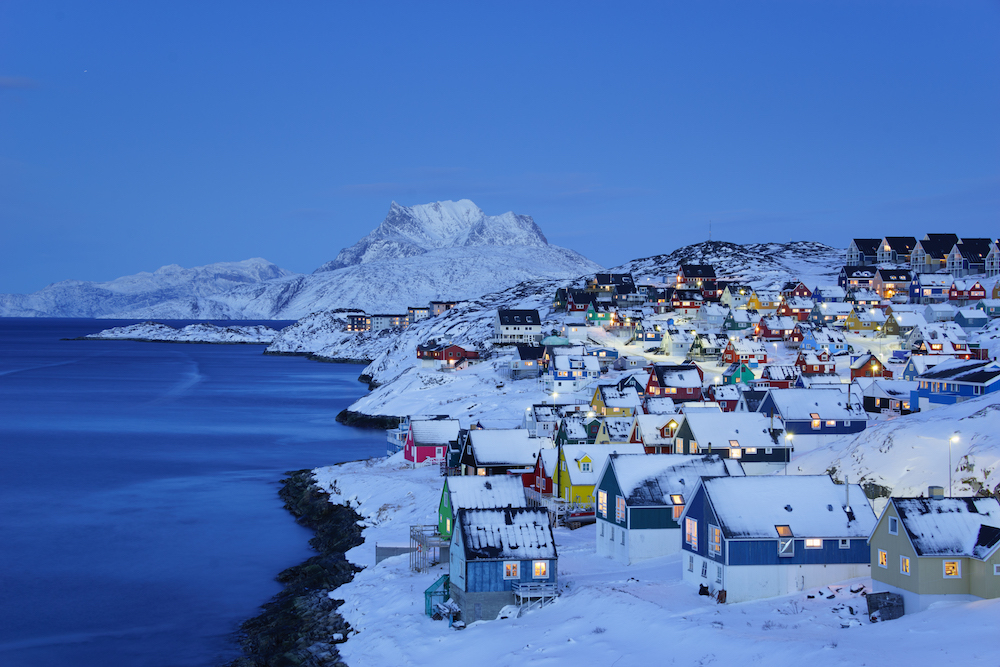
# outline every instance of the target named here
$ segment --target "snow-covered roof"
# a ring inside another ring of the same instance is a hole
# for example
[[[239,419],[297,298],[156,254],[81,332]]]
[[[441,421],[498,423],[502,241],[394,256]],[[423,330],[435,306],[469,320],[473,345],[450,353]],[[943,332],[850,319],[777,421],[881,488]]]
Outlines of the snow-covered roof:
[[[716,401],[731,400],[738,400],[741,394],[740,388],[735,384],[730,384],[726,385],[712,385],[712,395]]]
[[[650,414],[671,415],[676,413],[676,405],[672,399],[665,397],[646,397],[645,402],[646,409]]]
[[[638,426],[640,434],[644,444],[648,446],[667,445],[672,444],[672,437],[661,437],[661,429],[672,420],[676,421],[675,416],[668,414],[639,414],[634,417],[635,422]]]
[[[642,506],[673,505],[669,495],[680,494],[684,504],[689,502],[699,481],[703,476],[722,477],[731,475],[742,476],[744,471],[736,459],[724,459],[716,455],[638,454],[611,456],[609,464],[613,469],[618,485],[630,506]]]
[[[559,448],[544,448],[546,449],[541,449],[539,455],[541,459],[544,472],[548,477],[552,477],[557,467],[558,462]]]
[[[705,490],[726,537],[730,539],[778,539],[777,526],[789,526],[792,536],[799,538],[835,538],[868,537],[876,523],[876,517],[861,487],[857,484],[837,485],[827,475],[771,475],[744,477],[719,477],[703,480]],[[848,492],[853,521],[846,510],[848,503]]]
[[[824,302],[820,303],[817,303],[815,307],[819,309],[820,314],[827,315],[838,315],[847,316],[854,309],[854,305],[850,303],[834,302]]]
[[[899,326],[904,328],[922,326],[926,326],[927,322],[924,316],[921,312],[894,311],[890,315]]]
[[[557,355],[552,358],[552,369],[559,371],[583,370],[590,371],[595,373],[600,371],[599,361],[597,357],[591,356],[561,355]]]
[[[882,310],[875,308],[871,309],[855,308],[853,312],[857,320],[862,323],[866,322],[877,323],[882,323],[885,321],[886,317]]]
[[[862,418],[866,416],[862,403],[855,396],[850,394],[849,387],[845,385],[821,391],[813,389],[770,389],[769,393],[780,415],[786,420],[813,420],[812,414],[819,414],[822,420],[849,420]]]
[[[594,418],[581,415],[567,415],[562,419],[561,426],[567,438],[574,440],[579,440],[590,439],[590,435],[587,428],[588,424],[595,420]]]
[[[632,387],[628,387],[620,390],[616,384],[606,385],[598,385],[597,390],[605,406],[612,408],[636,408],[641,405],[641,401],[636,390]]]
[[[841,332],[824,327],[822,328],[813,329],[813,339],[819,344],[825,343],[830,344],[846,344],[846,338],[842,332]]]
[[[410,429],[413,435],[414,443],[418,445],[445,445],[458,439],[460,427],[460,422],[456,419],[428,419],[426,420],[411,420]]]
[[[944,380],[951,382],[965,382],[981,384],[987,384],[996,381],[1000,378],[1000,363],[988,361],[970,361],[953,358],[941,363],[932,369],[918,376],[919,380],[939,381]]]
[[[626,442],[629,438],[633,421],[633,417],[607,417],[602,420],[602,424],[607,435],[612,442]]]
[[[567,472],[573,486],[591,486],[597,483],[599,474],[603,468],[608,457],[613,454],[644,455],[644,446],[640,443],[620,443],[618,444],[586,445],[575,446],[571,445],[563,445],[563,455],[567,463]],[[583,471],[581,464],[585,458],[589,458],[591,463],[590,471]]]
[[[736,354],[743,355],[766,355],[766,350],[765,343],[745,338],[730,339],[730,344]]]
[[[794,329],[798,321],[795,317],[787,316],[765,316],[760,321],[760,326],[766,326],[770,331],[785,330],[790,330]]]
[[[874,379],[864,390],[863,395],[868,396],[882,398],[903,399],[909,401],[912,392],[918,388],[919,383],[915,381]]]
[[[510,560],[555,559],[557,554],[547,510],[543,508],[504,508],[500,509],[464,509],[459,511],[457,516],[465,554],[467,560]]]
[[[814,294],[818,291],[823,297],[835,298],[839,297],[842,298],[846,296],[846,291],[838,285],[820,285],[813,290]]]
[[[506,475],[472,476],[452,476],[447,478],[445,482],[450,498],[453,513],[460,509],[484,509],[506,507],[524,507],[526,504],[523,484],[519,476]]]
[[[784,446],[784,440],[772,438],[769,432],[771,421],[769,417],[759,413],[740,412],[716,413],[696,411],[685,413],[685,420],[700,448],[712,447],[716,448],[727,447],[767,447]]]
[[[797,366],[793,365],[787,365],[771,364],[764,367],[762,374],[762,378],[774,380],[795,380],[799,374],[799,370]]]
[[[884,367],[884,365],[880,359],[870,351],[867,351],[856,358],[851,364],[850,368],[853,370],[858,370],[863,368],[873,362],[878,364]]]
[[[653,369],[660,387],[693,388],[702,386],[702,379],[696,367],[692,366],[676,366],[659,364],[654,364]]]
[[[469,437],[475,456],[476,463],[481,466],[490,465],[508,465],[533,466],[539,450],[539,440],[530,437],[527,429],[477,429],[469,431]]]
[[[994,498],[891,498],[892,502],[918,556],[963,556],[984,559],[1000,544],[1000,503]]]

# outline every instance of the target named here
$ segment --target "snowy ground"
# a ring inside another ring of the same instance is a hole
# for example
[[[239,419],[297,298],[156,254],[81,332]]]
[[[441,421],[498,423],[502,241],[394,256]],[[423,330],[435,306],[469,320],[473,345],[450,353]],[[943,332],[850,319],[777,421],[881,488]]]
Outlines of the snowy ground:
[[[426,665],[430,664],[561,665],[768,665],[807,661],[813,667],[829,665],[943,665],[1000,663],[1000,650],[991,634],[1000,622],[1000,600],[965,603],[939,603],[926,611],[889,622],[869,624],[864,598],[849,591],[871,585],[868,578],[831,586],[832,600],[812,590],[782,598],[720,606],[682,582],[679,556],[671,556],[628,567],[594,554],[594,525],[574,531],[556,529],[561,596],[555,604],[514,619],[473,623],[464,630],[449,629],[445,621],[433,621],[423,615],[425,589],[446,571],[440,566],[423,575],[408,572],[408,556],[399,556],[374,565],[374,544],[407,545],[409,524],[435,524],[442,479],[433,468],[405,469],[397,456],[375,462],[357,462],[316,470],[317,481],[332,491],[333,502],[347,502],[366,518],[365,543],[348,553],[349,560],[366,568],[333,595],[346,601],[340,611],[356,631],[340,649],[349,665]]]
[[[270,344],[279,333],[276,329],[263,325],[221,327],[208,323],[198,323],[189,325],[179,329],[157,322],[142,323],[107,329],[85,337],[96,340],[132,340],[178,342],[233,344]]]

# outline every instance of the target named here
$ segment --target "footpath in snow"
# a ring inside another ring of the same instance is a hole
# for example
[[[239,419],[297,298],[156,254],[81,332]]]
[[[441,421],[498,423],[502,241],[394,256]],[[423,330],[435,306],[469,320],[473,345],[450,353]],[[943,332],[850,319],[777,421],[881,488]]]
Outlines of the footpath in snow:
[[[783,597],[739,604],[719,605],[682,582],[680,557],[672,555],[629,567],[596,555],[594,525],[573,531],[560,527],[555,530],[559,559],[560,596],[556,603],[511,619],[477,622],[460,631],[424,615],[424,590],[448,570],[441,564],[424,573],[410,573],[406,554],[374,564],[375,545],[408,546],[410,524],[435,524],[443,479],[433,467],[409,469],[398,454],[386,459],[337,465],[314,470],[318,485],[330,492],[331,502],[350,504],[364,519],[364,543],[348,552],[348,560],[365,569],[330,595],[346,601],[339,611],[354,630],[340,650],[344,661],[351,666],[452,664],[551,665],[769,665],[807,662],[811,667],[850,665],[918,665],[997,664],[1000,660],[994,629],[1000,625],[1000,599],[968,603],[939,603],[926,611],[889,622],[869,624],[864,597],[850,590],[871,589],[867,578]]]

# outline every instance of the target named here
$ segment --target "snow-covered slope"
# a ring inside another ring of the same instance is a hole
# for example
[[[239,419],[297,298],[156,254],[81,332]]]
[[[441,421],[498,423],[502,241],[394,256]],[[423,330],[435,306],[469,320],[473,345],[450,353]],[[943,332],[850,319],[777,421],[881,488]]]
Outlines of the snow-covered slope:
[[[457,202],[447,201],[409,207],[392,202],[387,216],[379,226],[355,245],[340,251],[336,258],[317,269],[317,273],[359,264],[395,260],[423,254],[436,249],[470,246],[510,246],[545,247],[549,243],[531,217],[508,212],[498,216],[488,216],[471,201],[461,200]]]
[[[230,327],[221,327],[208,323],[198,323],[189,325],[179,329],[158,322],[147,322],[108,329],[83,337],[92,340],[128,340],[187,343],[242,344],[270,344],[278,333],[277,329],[262,325]]]
[[[783,243],[738,244],[720,241],[709,241],[682,247],[670,253],[633,260],[611,270],[615,272],[632,272],[635,278],[672,276],[680,264],[713,264],[720,278],[734,279],[757,288],[769,288],[789,280],[802,280],[811,289],[820,284],[836,284],[837,275],[844,264],[845,251],[816,242],[806,241]]]
[[[52,284],[33,294],[0,294],[0,317],[108,317],[139,318],[144,316],[130,314],[156,309],[157,304],[172,304],[169,308],[156,313],[156,317],[184,319],[213,318],[231,318],[230,312],[214,312],[213,297],[243,285],[258,285],[271,280],[279,280],[293,274],[259,257],[238,262],[224,262],[186,269],[176,265],[164,266],[152,273],[144,272],[105,282],[68,280]]]

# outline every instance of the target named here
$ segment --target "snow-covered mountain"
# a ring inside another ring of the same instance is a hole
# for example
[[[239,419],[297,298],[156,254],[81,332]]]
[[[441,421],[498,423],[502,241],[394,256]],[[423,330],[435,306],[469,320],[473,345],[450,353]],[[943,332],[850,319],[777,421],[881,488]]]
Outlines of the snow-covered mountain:
[[[238,262],[222,262],[191,268],[169,265],[150,273],[144,272],[104,282],[69,280],[54,283],[33,294],[0,294],[0,317],[105,317],[140,318],[144,316],[129,314],[147,311],[156,311],[155,317],[184,319],[221,318],[212,307],[213,298],[240,286],[261,284],[268,281],[283,279],[294,274],[258,257]],[[173,304],[167,309],[156,309],[163,304]]]
[[[611,270],[615,272],[631,272],[635,278],[672,276],[680,264],[710,264],[715,266],[720,277],[735,279],[757,288],[769,288],[788,280],[802,280],[811,289],[820,284],[836,284],[837,275],[844,264],[846,251],[817,242],[805,241],[782,243],[759,243],[742,245],[723,241],[708,241],[683,247],[669,253],[633,260]]]
[[[471,201],[463,199],[457,202],[447,201],[409,207],[392,202],[387,216],[379,226],[355,245],[340,251],[336,258],[317,269],[317,273],[359,264],[395,260],[420,255],[437,249],[473,246],[502,246],[545,247],[548,243],[541,230],[530,216],[508,212],[498,216],[488,216]]]
[[[603,269],[574,251],[549,244],[531,217],[509,213],[490,217],[466,200],[409,207],[393,204],[386,219],[369,235],[310,275],[295,274],[260,259],[187,269],[173,266],[104,283],[63,281],[30,295],[0,295],[0,316],[86,317],[136,319],[297,319],[315,312],[342,309],[360,309],[370,313],[405,312],[408,306],[424,305],[433,300],[462,300],[479,297],[526,281],[574,278]]]

